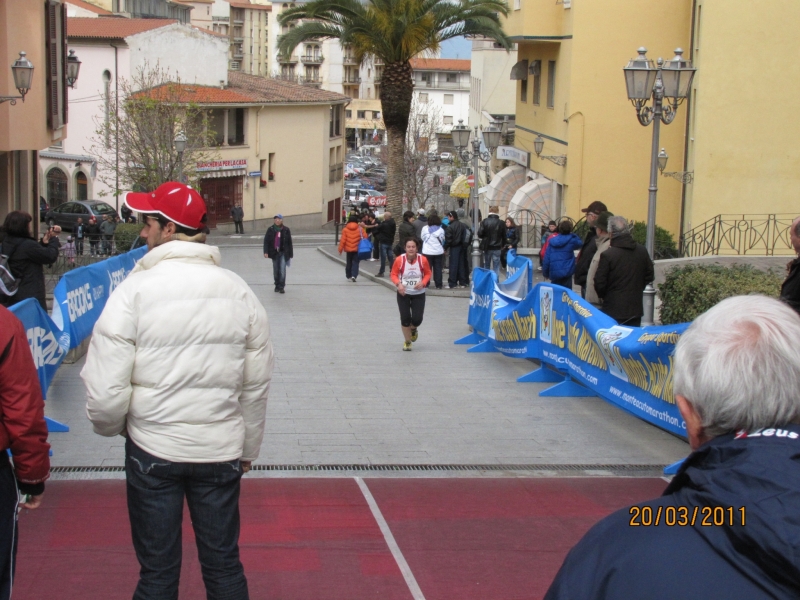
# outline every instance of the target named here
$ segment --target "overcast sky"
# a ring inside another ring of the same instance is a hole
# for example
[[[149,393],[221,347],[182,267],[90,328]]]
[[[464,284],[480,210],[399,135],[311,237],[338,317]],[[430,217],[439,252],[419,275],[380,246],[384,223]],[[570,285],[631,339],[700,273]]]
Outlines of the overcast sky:
[[[441,58],[448,58],[471,59],[471,40],[464,39],[463,37],[460,37],[445,41],[441,45]]]

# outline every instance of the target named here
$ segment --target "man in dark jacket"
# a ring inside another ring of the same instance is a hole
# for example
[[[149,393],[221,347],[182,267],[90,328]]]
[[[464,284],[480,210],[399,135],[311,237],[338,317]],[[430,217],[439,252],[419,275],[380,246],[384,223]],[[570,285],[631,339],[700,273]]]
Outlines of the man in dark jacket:
[[[501,253],[505,241],[506,229],[505,222],[499,218],[499,206],[489,206],[489,216],[481,222],[478,232],[478,236],[481,240],[481,244],[484,254],[484,268],[493,270],[499,276],[501,260]]]
[[[0,307],[0,599],[12,598],[12,586],[18,533],[17,528],[18,491],[23,497],[21,507],[34,510],[40,506],[45,488],[45,481],[49,476],[49,445],[47,441],[47,429],[44,418],[44,404],[38,379],[26,332],[21,322],[7,309]],[[6,451],[10,450],[14,463],[13,469]]]
[[[615,216],[608,219],[609,233],[611,237],[610,247],[604,251],[600,258],[594,280],[595,290],[602,301],[602,311],[616,320],[620,325],[640,326],[643,313],[643,292],[647,284],[654,280],[654,265],[645,247],[634,241],[630,233],[627,221],[622,216]]]
[[[278,214],[274,216],[274,225],[268,229],[265,236],[263,245],[264,257],[272,259],[273,265],[273,271],[275,287],[274,291],[281,294],[285,293],[286,267],[290,266],[290,262],[293,256],[293,249],[290,228],[283,226],[283,214]]]
[[[423,228],[428,224],[428,220],[424,208],[418,209],[416,219],[412,222],[415,229],[417,239],[421,239],[422,235],[421,234]]]
[[[657,600],[684,598],[709,600],[748,599],[795,599],[800,597],[800,466],[800,401],[796,392],[800,374],[800,317],[782,302],[762,296],[739,296],[724,300],[696,319],[677,344],[673,368],[675,400],[683,418],[692,452],[661,497],[620,510],[597,523],[569,553],[544,600],[627,600],[638,598]]]
[[[574,276],[574,284],[581,286],[581,294],[585,299],[586,293],[586,286],[588,273],[592,260],[597,249],[595,224],[598,217],[601,213],[608,210],[605,204],[599,201],[594,201],[586,208],[581,210],[586,214],[585,218],[589,228],[583,242],[581,250],[578,256]]]
[[[60,245],[58,234],[62,229],[58,226],[50,227],[38,242],[32,236],[30,228],[32,216],[22,211],[12,211],[6,217],[0,236],[0,253],[8,256],[8,263],[12,274],[19,283],[18,291],[12,296],[0,295],[0,304],[9,307],[29,298],[35,298],[44,310],[47,311],[44,272],[43,267],[54,263],[58,259]]]
[[[405,211],[403,214],[403,221],[399,227],[399,250],[396,254],[402,254],[405,250],[405,244],[410,239],[419,239],[414,226],[415,216],[412,211]]]
[[[390,270],[393,264],[394,258],[392,247],[396,230],[396,224],[390,211],[385,211],[382,220],[376,229],[373,234],[380,250],[380,268],[377,276],[382,278],[385,274],[385,269],[387,258]]]
[[[234,222],[235,226],[235,234],[244,234],[243,221],[244,216],[244,212],[242,206],[237,202],[230,210],[231,217]]]
[[[800,313],[800,216],[793,221],[790,230],[790,240],[795,251],[799,257],[787,265],[788,269],[788,274],[782,285],[780,299],[787,304],[797,312]]]
[[[448,285],[450,289],[469,286],[469,277],[467,265],[469,248],[464,244],[467,232],[467,226],[460,221],[456,211],[450,211],[448,215],[450,223],[445,232],[445,244],[449,251],[449,266]]]
[[[86,236],[89,241],[90,249],[90,255],[92,256],[99,255],[98,245],[99,245],[101,236],[100,227],[95,217],[91,216],[86,227]]]

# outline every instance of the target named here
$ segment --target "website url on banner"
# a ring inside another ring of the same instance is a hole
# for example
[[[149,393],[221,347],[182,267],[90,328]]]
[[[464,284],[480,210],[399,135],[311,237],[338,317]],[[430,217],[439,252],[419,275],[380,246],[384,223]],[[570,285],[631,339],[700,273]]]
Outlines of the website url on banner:
[[[673,426],[685,429],[685,425],[681,424],[678,419],[669,414],[665,411],[660,411],[641,401],[629,394],[625,393],[611,385],[609,388],[610,393],[635,407],[637,409],[647,414]]]
[[[597,377],[586,374],[580,366],[574,363],[567,358],[566,362],[570,368],[582,377],[589,383],[594,385],[598,385],[598,379]]]
[[[525,354],[528,350],[525,348],[507,348],[496,346],[496,349],[502,353],[507,354]]]

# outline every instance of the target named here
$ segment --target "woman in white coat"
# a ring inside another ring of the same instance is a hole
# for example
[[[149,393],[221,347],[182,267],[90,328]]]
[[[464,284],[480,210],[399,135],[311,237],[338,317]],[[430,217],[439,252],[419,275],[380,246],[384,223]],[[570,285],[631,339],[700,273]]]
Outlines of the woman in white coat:
[[[426,258],[431,268],[436,289],[443,289],[442,273],[445,239],[445,232],[441,225],[441,220],[438,215],[432,215],[428,220],[428,224],[422,228],[421,237],[423,242],[422,253]]]

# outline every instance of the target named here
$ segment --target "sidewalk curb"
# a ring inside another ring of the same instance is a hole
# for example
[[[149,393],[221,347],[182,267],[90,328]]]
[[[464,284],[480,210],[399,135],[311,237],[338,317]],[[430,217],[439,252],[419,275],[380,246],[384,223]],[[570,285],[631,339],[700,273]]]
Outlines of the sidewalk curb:
[[[460,298],[470,298],[470,289],[444,289],[440,290],[428,288],[425,293],[430,296],[438,296]],[[360,270],[359,277],[364,277],[389,289],[394,290],[396,289],[389,276],[383,277],[377,277],[364,270]],[[337,254],[333,254],[327,249],[323,247],[317,247],[318,251],[330,259],[343,265],[346,265],[346,260]]]

